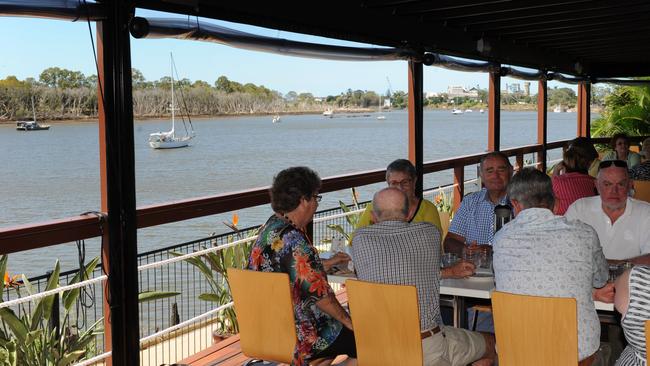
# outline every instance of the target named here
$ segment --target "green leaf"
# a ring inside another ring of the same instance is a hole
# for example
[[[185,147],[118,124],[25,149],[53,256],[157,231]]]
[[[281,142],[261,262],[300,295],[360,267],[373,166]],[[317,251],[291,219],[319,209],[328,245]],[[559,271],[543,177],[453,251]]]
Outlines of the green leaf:
[[[198,296],[198,297],[200,300],[212,302],[220,303],[221,299],[217,294],[211,293],[203,293]]]
[[[7,267],[8,255],[5,254],[0,257],[0,276],[2,276],[3,278],[3,288],[6,287],[7,283],[4,281],[4,276],[7,271],[6,269]],[[2,301],[2,297],[0,295],[0,301]]]
[[[68,284],[71,285],[82,281],[82,277],[84,281],[85,280],[89,279],[99,262],[100,259],[99,256],[92,260],[83,268],[78,271]],[[63,292],[62,299],[63,304],[66,311],[70,311],[71,307],[76,301],[79,296],[81,288],[74,289]]]
[[[78,359],[86,353],[86,350],[76,350],[78,351],[73,351],[65,354],[56,364],[58,366],[65,366],[69,365],[74,361]]]
[[[138,294],[138,302],[141,303],[163,299],[172,297],[176,296],[180,294],[180,292],[162,291],[144,291]]]
[[[57,295],[50,295],[40,300],[37,305],[32,316],[31,323],[31,329],[35,330],[39,325],[42,319],[46,321],[50,318],[53,306],[54,298]],[[59,287],[59,283],[60,265],[57,259],[53,273],[49,277],[45,291],[52,290]]]
[[[12,309],[6,308],[0,308],[0,317],[11,330],[19,343],[24,343],[26,340],[28,332],[28,328],[22,320],[16,316]]]

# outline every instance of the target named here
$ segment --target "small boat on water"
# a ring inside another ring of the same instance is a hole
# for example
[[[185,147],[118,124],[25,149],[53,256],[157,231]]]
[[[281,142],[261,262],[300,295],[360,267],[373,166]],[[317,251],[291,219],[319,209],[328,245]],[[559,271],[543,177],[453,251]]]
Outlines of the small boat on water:
[[[563,111],[563,110],[561,105],[557,105],[553,110],[554,113],[562,113]]]
[[[281,121],[281,117],[279,115],[275,115],[272,120],[272,123],[280,123]]]
[[[16,130],[23,131],[36,131],[49,130],[50,125],[42,125],[37,122],[36,118],[34,102],[34,98],[32,97],[31,104],[32,102],[33,120],[31,121],[16,121]]]
[[[332,118],[334,114],[333,110],[331,109],[327,109],[327,110],[323,112],[323,116],[326,117]]]
[[[471,113],[474,111],[471,109],[467,109],[466,108],[465,113]]]
[[[485,112],[484,109],[479,109],[481,110],[478,112],[483,113]]]
[[[185,135],[181,136],[176,135],[175,126],[175,113],[178,109],[175,107],[174,86],[174,75],[175,67],[172,55],[171,60],[171,102],[170,106],[172,123],[172,127],[170,131],[151,133],[148,141],[151,148],[156,149],[167,149],[187,147],[190,141],[195,135],[191,122],[188,115],[189,127],[189,131],[183,118],[183,124],[185,128]]]
[[[456,108],[452,109],[451,113],[455,115],[458,115],[463,114],[463,111],[459,109],[454,109]]]

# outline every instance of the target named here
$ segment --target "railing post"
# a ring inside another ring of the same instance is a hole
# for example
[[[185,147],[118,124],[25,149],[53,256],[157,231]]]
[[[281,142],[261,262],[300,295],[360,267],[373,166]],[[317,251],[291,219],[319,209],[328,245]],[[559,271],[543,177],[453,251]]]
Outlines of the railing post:
[[[134,12],[132,3],[127,0],[118,0],[103,3],[107,11],[107,18],[97,23],[98,55],[98,94],[99,116],[101,197],[102,210],[108,213],[108,228],[103,240],[102,256],[109,280],[104,284],[105,298],[111,301],[104,303],[105,317],[105,351],[112,351],[112,357],[105,361],[107,365],[134,366],[139,365],[139,327],[137,265],[137,230],[135,200],[135,173],[133,111],[130,46],[130,35],[128,29],[128,23]]]
[[[462,200],[464,196],[464,173],[465,165],[456,165],[454,168],[454,182],[453,197],[454,207],[453,209],[455,213],[460,206]]]
[[[50,331],[54,331],[55,334],[59,334],[60,320],[60,312],[59,305],[60,307],[59,298],[59,294],[55,294],[53,299],[50,317],[49,323],[49,327]],[[46,273],[49,280],[53,273],[53,271],[47,271]]]
[[[500,151],[500,75],[500,71],[491,71],[489,74],[488,107],[488,151]]]
[[[585,81],[586,82],[580,82],[578,88],[577,116],[577,136],[591,138],[590,125],[590,101],[591,87],[589,82]]]
[[[416,188],[416,195],[422,198],[423,186],[423,63],[409,60],[408,65],[408,126],[409,160],[415,165],[417,177]]]
[[[548,97],[547,88],[547,80],[540,80],[538,83],[537,106],[537,143],[542,145],[542,150],[536,154],[538,163],[537,168],[546,173],[547,167],[547,101]]]

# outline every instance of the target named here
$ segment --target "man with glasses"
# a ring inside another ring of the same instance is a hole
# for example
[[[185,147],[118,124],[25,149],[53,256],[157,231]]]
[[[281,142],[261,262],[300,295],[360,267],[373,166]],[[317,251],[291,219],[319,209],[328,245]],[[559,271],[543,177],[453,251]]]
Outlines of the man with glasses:
[[[565,215],[568,219],[576,219],[588,224],[596,230],[606,258],[613,262],[626,261],[638,264],[650,264],[650,204],[629,197],[629,193],[632,187],[632,182],[629,177],[627,162],[620,160],[608,160],[600,163],[596,184],[599,196],[583,198],[576,201],[568,209]]]
[[[445,252],[452,252],[461,255],[467,245],[476,250],[484,249],[490,253],[495,229],[495,217],[494,210],[497,205],[510,205],[506,193],[506,189],[513,172],[513,168],[506,155],[500,152],[491,152],[482,158],[479,165],[479,174],[484,188],[477,192],[469,194],[464,198],[460,207],[454,216],[444,243]]]

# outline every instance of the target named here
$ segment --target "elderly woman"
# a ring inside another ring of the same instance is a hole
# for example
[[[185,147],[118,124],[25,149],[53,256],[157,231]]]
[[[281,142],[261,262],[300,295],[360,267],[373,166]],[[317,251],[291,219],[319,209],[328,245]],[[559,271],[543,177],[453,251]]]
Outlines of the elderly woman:
[[[578,199],[597,195],[596,194],[595,178],[587,174],[593,160],[597,158],[597,152],[590,142],[575,141],[583,138],[579,138],[572,141],[564,152],[562,164],[564,169],[564,174],[553,175],[552,180],[554,194],[556,198],[556,205],[554,211],[555,215],[563,215],[571,204]]]
[[[610,142],[610,146],[613,150],[607,153],[603,158],[603,160],[623,160],[627,162],[629,169],[637,165],[641,162],[641,158],[639,154],[636,153],[629,150],[630,144],[629,139],[627,135],[622,133],[618,133],[613,136]]]
[[[326,270],[333,265],[349,261],[349,257],[341,252],[327,260],[321,260],[305,231],[307,224],[311,222],[321,197],[318,193],[321,185],[320,177],[312,170],[306,167],[293,167],[281,171],[274,179],[270,192],[272,208],[275,212],[260,229],[258,238],[252,250],[248,264],[249,269],[259,271],[288,273],[291,282],[297,338],[292,365],[329,364],[337,355],[344,354],[356,359],[356,350],[350,317],[337,300],[327,281]],[[355,359],[347,364],[356,364]]]
[[[621,323],[628,344],[617,361],[615,366],[646,366],[646,348],[645,321],[650,320],[650,306],[648,306],[648,286],[650,283],[650,267],[646,266],[635,266],[631,270],[627,270],[615,280],[615,307],[622,314]]]
[[[435,225],[441,233],[441,224],[439,214],[436,207],[432,202],[420,198],[416,196],[415,187],[417,176],[415,168],[409,160],[403,159],[397,159],[388,165],[386,172],[386,181],[388,186],[396,188],[405,193],[408,198],[409,209],[408,218],[408,222],[428,222]],[[372,204],[369,204],[359,220],[357,229],[372,224]]]

